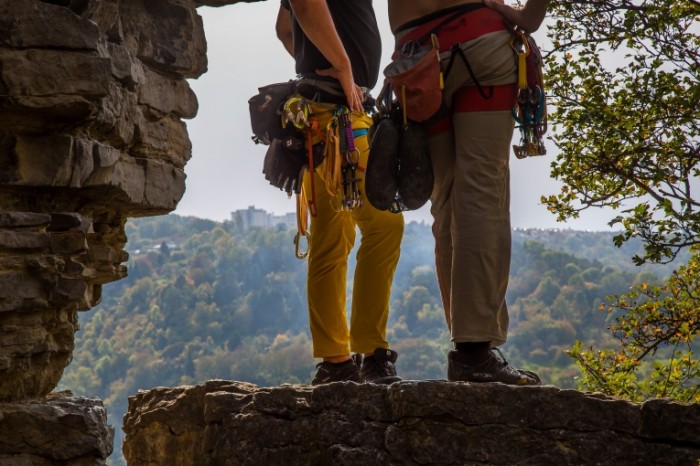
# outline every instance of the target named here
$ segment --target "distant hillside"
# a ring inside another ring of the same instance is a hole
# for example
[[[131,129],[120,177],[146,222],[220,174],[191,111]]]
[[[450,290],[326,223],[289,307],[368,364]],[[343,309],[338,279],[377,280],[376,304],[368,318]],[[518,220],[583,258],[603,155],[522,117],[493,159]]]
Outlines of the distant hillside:
[[[667,276],[682,263],[688,262],[689,254],[687,250],[682,251],[674,262],[666,264],[646,264],[642,266],[636,266],[631,259],[634,255],[643,255],[643,246],[640,239],[632,239],[624,243],[619,247],[614,246],[613,237],[620,232],[598,232],[554,229],[516,229],[513,233],[513,242],[517,243],[532,240],[543,243],[549,249],[565,252],[577,257],[600,261],[603,265],[610,265],[634,272],[648,271],[662,277]]]
[[[112,465],[124,465],[120,456],[122,414],[126,412],[127,397],[140,389],[198,383],[215,378],[239,380],[266,386],[287,383],[307,383],[314,368],[307,325],[305,277],[307,262],[294,258],[293,241],[294,231],[285,227],[244,229],[231,223],[172,215],[128,221],[129,277],[104,287],[102,303],[90,312],[81,314],[81,329],[77,336],[73,362],[67,369],[59,388],[104,399],[117,433]],[[606,327],[610,316],[597,310],[606,295],[626,293],[633,283],[656,280],[648,269],[635,268],[626,257],[635,253],[612,246],[611,234],[568,231],[526,230],[514,232],[511,282],[507,297],[511,312],[511,335],[503,350],[511,363],[538,371],[545,382],[574,389],[578,370],[563,352],[577,340],[600,346],[610,339]],[[393,289],[388,335],[399,355],[397,366],[401,376],[411,379],[445,379],[446,354],[450,346],[434,270],[433,241],[429,224],[407,223]]]

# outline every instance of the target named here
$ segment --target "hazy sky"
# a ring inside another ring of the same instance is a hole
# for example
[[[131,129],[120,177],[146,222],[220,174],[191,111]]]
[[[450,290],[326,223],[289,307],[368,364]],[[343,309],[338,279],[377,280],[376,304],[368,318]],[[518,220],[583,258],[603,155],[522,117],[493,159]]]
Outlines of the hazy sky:
[[[193,146],[193,156],[185,168],[187,175],[186,192],[175,213],[222,221],[229,218],[232,211],[253,206],[278,214],[295,211],[295,200],[268,184],[261,172],[266,146],[253,144],[251,137],[247,100],[257,92],[257,87],[294,78],[294,64],[275,36],[274,26],[279,4],[279,0],[268,0],[262,2],[238,4],[219,8],[202,7],[197,10],[203,18],[208,47],[208,72],[190,83],[199,100],[199,112],[196,118],[186,121]],[[557,193],[559,184],[548,176],[555,149],[552,144],[548,144],[548,156],[520,160],[511,155],[512,225],[519,228],[549,228],[609,230],[607,223],[614,213],[598,210],[582,214],[582,220],[559,224],[539,201],[541,195]],[[374,4],[383,40],[383,66],[388,63],[393,43],[386,15],[386,0],[375,0]],[[405,213],[406,219],[431,221],[428,204],[418,211]],[[544,30],[535,35],[540,43],[544,43]],[[375,96],[381,83],[381,75],[380,82],[373,92]]]

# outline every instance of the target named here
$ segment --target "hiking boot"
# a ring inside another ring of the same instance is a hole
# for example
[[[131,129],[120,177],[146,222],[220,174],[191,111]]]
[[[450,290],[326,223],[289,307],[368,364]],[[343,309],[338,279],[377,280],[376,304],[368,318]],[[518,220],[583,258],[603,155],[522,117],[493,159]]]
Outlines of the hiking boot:
[[[469,365],[464,360],[463,353],[453,350],[448,353],[448,381],[460,381],[484,383],[485,382],[500,382],[505,384],[518,385],[537,385],[541,384],[540,378],[533,372],[514,368],[509,365],[498,348],[493,348],[489,355],[488,359],[477,365]],[[495,350],[499,356],[494,353]]]
[[[345,381],[360,382],[360,369],[353,358],[341,363],[322,362],[316,365],[317,369],[310,385],[317,385],[326,384],[334,382],[343,382]]]
[[[377,124],[370,141],[369,157],[365,171],[364,184],[365,194],[370,204],[376,209],[385,211],[390,210],[395,200],[398,191],[399,147],[399,138],[400,130],[398,122],[393,118],[384,118]]]
[[[398,192],[402,202],[408,210],[415,210],[421,208],[429,199],[433,191],[434,176],[431,157],[428,146],[426,130],[423,125],[409,121],[400,134],[399,153]]]
[[[376,349],[372,355],[364,357],[360,371],[360,380],[363,382],[378,384],[390,384],[402,380],[397,374],[394,364],[397,358],[397,353],[389,349]]]

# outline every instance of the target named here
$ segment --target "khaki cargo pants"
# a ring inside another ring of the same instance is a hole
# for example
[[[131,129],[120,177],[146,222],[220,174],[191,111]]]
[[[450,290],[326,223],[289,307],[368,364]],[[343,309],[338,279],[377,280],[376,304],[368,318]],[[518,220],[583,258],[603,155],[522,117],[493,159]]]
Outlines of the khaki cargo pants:
[[[435,178],[434,188],[431,198],[431,212],[434,219],[433,230],[436,243],[436,269],[447,321],[453,342],[491,342],[493,347],[506,342],[509,320],[505,297],[510,269],[511,243],[509,173],[509,158],[514,125],[511,109],[515,101],[516,64],[510,44],[510,36],[499,14],[483,7],[449,23],[438,34],[444,71],[448,62],[452,45],[459,43],[472,69],[474,77],[459,55],[455,59],[446,80],[443,92],[449,110],[447,116],[429,126],[429,142]],[[400,42],[421,33],[418,29],[430,28],[430,23],[405,32],[396,39]]]

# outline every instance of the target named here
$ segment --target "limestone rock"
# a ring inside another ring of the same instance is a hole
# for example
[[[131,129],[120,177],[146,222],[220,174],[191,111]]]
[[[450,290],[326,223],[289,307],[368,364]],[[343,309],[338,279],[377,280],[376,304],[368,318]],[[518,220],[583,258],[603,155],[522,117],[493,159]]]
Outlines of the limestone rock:
[[[7,211],[0,213],[0,401],[19,400],[45,395],[55,387],[71,357],[74,335],[77,328],[77,310],[89,308],[96,301],[94,285],[88,264],[88,237],[95,235],[78,214],[64,213],[44,214]]]
[[[111,454],[114,431],[112,426],[107,425],[107,416],[100,400],[73,397],[66,393],[54,394],[46,399],[14,403],[0,403],[0,463],[4,466],[98,466],[106,464],[106,458]]]
[[[105,423],[105,413],[100,402],[69,397],[42,399],[55,388],[71,358],[79,313],[99,303],[102,286],[126,276],[125,225],[127,217],[164,214],[175,209],[185,190],[184,168],[193,150],[183,120],[195,117],[199,104],[187,81],[207,71],[206,45],[202,21],[192,0],[0,0],[0,464],[7,466],[74,466],[103,465],[112,448],[113,431]]]
[[[310,464],[385,465],[416,464],[560,465],[565,464],[615,464],[696,465],[700,454],[700,405],[684,405],[657,399],[641,404],[551,387],[516,387],[499,384],[470,384],[439,381],[406,381],[389,386],[343,383],[315,387],[286,385],[267,389],[239,382],[211,381],[195,387],[157,388],[131,396],[123,428],[126,433],[123,450],[129,466],[153,466],[167,464],[183,466],[266,464],[306,465]]]
[[[183,119],[195,117],[199,105],[187,81],[206,72],[206,44],[202,23],[194,2],[187,0],[46,0],[0,0],[0,400],[11,401],[41,397],[53,389],[71,358],[78,311],[87,310],[100,300],[102,285],[126,276],[124,225],[129,216],[162,215],[175,209],[185,190],[184,167],[190,158],[192,148]]]

